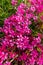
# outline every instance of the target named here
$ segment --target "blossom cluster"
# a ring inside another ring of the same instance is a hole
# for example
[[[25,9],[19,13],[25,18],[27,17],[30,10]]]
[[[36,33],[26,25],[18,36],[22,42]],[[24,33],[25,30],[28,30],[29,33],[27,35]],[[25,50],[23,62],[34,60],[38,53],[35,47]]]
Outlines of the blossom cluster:
[[[1,44],[0,42],[0,65],[14,65],[16,60],[17,64],[17,65],[21,65],[23,63],[23,65],[43,65],[43,43],[41,43],[42,36],[41,33],[38,32],[37,36],[35,36],[37,37],[33,36],[32,29],[29,27],[33,25],[33,23],[37,24],[39,22],[38,19],[38,14],[43,11],[43,5],[42,0],[37,0],[39,1],[35,0],[36,1],[32,0],[30,2],[30,0],[28,1],[32,4],[31,5],[29,8],[26,4],[22,3],[20,3],[20,4],[17,8],[17,10],[15,14],[13,14],[9,17],[4,20],[4,24],[2,28],[0,26],[0,32],[5,34],[4,35],[1,39],[0,37],[1,42],[0,40]],[[17,1],[16,0],[12,0],[12,2],[11,2],[13,6],[17,4]],[[18,63],[23,62],[21,64]]]

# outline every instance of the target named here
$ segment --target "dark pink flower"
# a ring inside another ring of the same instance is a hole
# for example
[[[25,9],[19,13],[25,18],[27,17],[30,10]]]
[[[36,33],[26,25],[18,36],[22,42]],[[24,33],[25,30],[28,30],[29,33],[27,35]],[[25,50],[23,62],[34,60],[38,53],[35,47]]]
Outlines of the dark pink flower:
[[[11,0],[11,3],[13,6],[17,4],[17,0]]]

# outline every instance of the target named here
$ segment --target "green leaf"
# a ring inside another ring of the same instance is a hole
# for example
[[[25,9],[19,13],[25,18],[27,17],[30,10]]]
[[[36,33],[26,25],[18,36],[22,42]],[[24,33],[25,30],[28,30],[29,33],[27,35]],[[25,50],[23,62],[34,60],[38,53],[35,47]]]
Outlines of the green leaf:
[[[18,4],[19,4],[24,1],[22,0],[18,0]]]
[[[2,32],[0,32],[0,38],[4,36],[4,33]]]

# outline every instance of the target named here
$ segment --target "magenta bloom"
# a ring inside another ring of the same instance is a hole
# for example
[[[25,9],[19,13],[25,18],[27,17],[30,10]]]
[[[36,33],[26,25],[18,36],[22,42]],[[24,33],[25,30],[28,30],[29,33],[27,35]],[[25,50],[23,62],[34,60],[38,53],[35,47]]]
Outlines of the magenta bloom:
[[[17,0],[11,0],[11,3],[13,6],[17,4]]]
[[[11,4],[14,6],[18,5],[17,10],[15,14],[13,14],[4,20],[4,24],[3,27],[0,27],[0,34],[3,35],[0,39],[1,40],[0,43],[0,65],[15,65],[16,61],[17,63],[17,65],[22,65],[19,63],[23,62],[21,63],[25,63],[23,65],[43,65],[43,35],[40,34],[39,32],[39,30],[42,34],[42,30],[40,31],[39,27],[37,28],[38,25],[40,21],[39,22],[39,18],[38,15],[43,12],[43,3],[42,5],[43,0],[29,0],[30,4],[31,3],[30,7],[27,7],[29,6],[23,3],[20,3],[20,5],[17,4],[17,0],[11,0]],[[43,14],[40,18],[43,20]]]

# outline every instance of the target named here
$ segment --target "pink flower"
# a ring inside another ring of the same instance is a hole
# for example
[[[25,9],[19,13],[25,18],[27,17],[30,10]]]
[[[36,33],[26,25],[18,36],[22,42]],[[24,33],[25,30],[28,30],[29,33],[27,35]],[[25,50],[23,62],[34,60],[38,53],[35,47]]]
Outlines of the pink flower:
[[[2,28],[0,26],[0,32],[3,32],[4,33],[4,37],[1,38],[0,41],[1,39],[0,48],[0,65],[3,65],[1,64],[6,65],[14,65],[11,63],[14,63],[12,62],[16,60],[17,62],[20,61],[18,62],[24,61],[25,65],[36,65],[34,64],[38,65],[36,64],[43,65],[43,44],[41,43],[41,39],[43,36],[41,34],[40,35],[36,29],[35,30],[37,31],[38,35],[35,35],[38,37],[33,36],[34,28],[35,25],[33,24],[37,24],[39,22],[38,17],[39,13],[43,11],[43,7],[42,0],[29,0],[30,4],[31,3],[30,7],[29,7],[23,3],[19,3],[21,4],[17,7],[17,9],[16,13],[12,15],[4,20],[4,24]],[[12,0],[11,3],[13,6],[16,5],[17,5],[17,0]],[[17,58],[15,58],[16,56],[17,54]],[[43,16],[41,17],[42,19],[43,17]]]
[[[29,43],[28,37],[25,36],[24,38],[21,34],[20,37],[19,35],[16,43],[18,48],[22,49],[26,49],[28,45],[28,41]]]
[[[43,34],[39,33],[38,34],[37,33],[38,37],[43,38]]]
[[[35,60],[34,57],[32,57],[28,60],[30,61],[30,65],[34,65],[35,64]]]
[[[21,15],[22,13],[22,15],[25,14],[25,10],[26,6],[24,3],[21,3],[17,10],[17,13]]]
[[[16,53],[10,52],[9,51],[10,58],[14,58],[16,55]]]
[[[23,53],[20,57],[20,58],[23,62],[24,59],[24,62],[27,58],[28,57],[27,54]]]
[[[34,6],[31,6],[30,10],[33,12],[37,11],[36,10]]]
[[[11,65],[11,63],[7,61],[6,62],[4,65]]]
[[[0,58],[0,63],[4,63],[2,62],[7,59],[7,54],[8,56],[7,52],[6,55],[4,52],[0,51],[0,56],[1,60]]]
[[[39,56],[38,63],[39,65],[43,65],[43,53]]]
[[[36,39],[37,43],[40,43],[41,42],[41,38],[39,37],[37,38]]]
[[[2,63],[0,63],[0,65],[2,65]]]
[[[43,23],[43,15],[41,16],[40,17]]]
[[[11,3],[13,6],[17,4],[17,0],[11,0]]]

